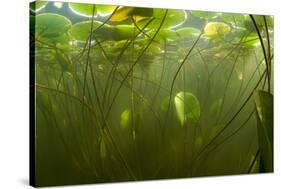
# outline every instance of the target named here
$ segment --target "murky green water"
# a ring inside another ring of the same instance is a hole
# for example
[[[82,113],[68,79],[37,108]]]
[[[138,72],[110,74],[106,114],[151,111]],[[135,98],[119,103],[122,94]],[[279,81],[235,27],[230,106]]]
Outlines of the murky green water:
[[[51,185],[74,184],[188,177],[266,172],[273,172],[272,164],[273,78],[273,18],[269,16],[191,11],[78,4],[37,2],[36,6],[31,6],[31,47],[34,51],[35,60],[36,116],[36,184],[42,186]]]

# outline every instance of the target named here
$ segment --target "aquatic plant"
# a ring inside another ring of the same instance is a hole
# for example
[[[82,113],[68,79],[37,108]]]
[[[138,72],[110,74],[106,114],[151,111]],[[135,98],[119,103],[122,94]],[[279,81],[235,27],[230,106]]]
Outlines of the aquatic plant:
[[[36,81],[36,177],[38,185],[51,185],[136,180],[230,174],[273,172],[273,17],[267,16],[148,8],[65,3],[57,7],[51,2],[34,2],[30,7],[31,37],[31,45],[34,49]]]

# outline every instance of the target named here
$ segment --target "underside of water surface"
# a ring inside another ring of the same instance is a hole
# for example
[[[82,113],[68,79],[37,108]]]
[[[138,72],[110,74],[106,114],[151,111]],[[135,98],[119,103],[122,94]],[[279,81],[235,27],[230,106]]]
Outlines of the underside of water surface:
[[[71,3],[37,1],[30,6],[30,38],[31,56],[34,60],[35,80],[35,121],[36,130],[35,137],[35,182],[37,186],[61,185],[177,178],[273,172],[273,17],[269,16],[151,8],[115,6]]]

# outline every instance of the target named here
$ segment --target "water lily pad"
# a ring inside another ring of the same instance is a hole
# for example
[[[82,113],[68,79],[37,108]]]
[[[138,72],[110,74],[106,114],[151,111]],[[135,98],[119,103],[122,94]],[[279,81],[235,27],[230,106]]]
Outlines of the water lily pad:
[[[93,12],[95,16],[97,14],[102,15],[108,15],[112,13],[115,10],[116,6],[104,5],[97,5],[89,4],[73,3],[69,3],[69,6],[72,11],[80,15],[88,17],[91,17],[93,14]]]
[[[221,22],[211,22],[207,23],[204,29],[205,35],[209,37],[214,37],[223,36],[230,32],[231,29],[229,25],[225,23]]]
[[[114,22],[121,22],[126,20],[130,18],[134,18],[136,22],[137,22],[152,16],[153,14],[153,9],[149,8],[133,7],[120,7],[111,18],[111,21]]]
[[[63,16],[57,14],[49,13],[44,13],[36,16],[36,26],[35,24],[36,29],[36,33],[41,36],[48,38],[57,37],[67,32],[67,31],[71,26],[72,24],[70,20]]]
[[[175,106],[177,115],[179,120],[181,124],[182,127],[183,125],[184,127],[185,123],[189,123],[194,124],[198,122],[200,118],[200,105],[198,100],[196,97],[196,96],[189,92],[185,92],[181,91],[182,92],[177,93],[174,99]]]
[[[136,32],[137,34],[136,28],[135,30],[134,26],[130,25],[118,25],[114,27],[115,31],[113,34],[113,39],[118,41],[121,40],[128,39],[132,38],[135,34]]]
[[[182,25],[187,19],[187,13],[183,10],[168,10],[165,20],[162,26],[163,30],[165,28],[175,28],[178,26]],[[155,19],[146,27],[149,29],[154,29],[159,27],[165,15],[166,11],[167,10],[159,9],[154,9],[153,16],[151,16]],[[139,27],[141,28],[145,26],[146,23],[147,25],[147,20],[138,22]]]
[[[256,33],[253,33],[251,34],[245,38],[244,38],[240,41],[245,44],[243,45],[246,47],[250,47],[255,46],[260,43],[258,36]]]
[[[187,38],[193,38],[191,37],[197,36],[201,33],[200,30],[192,27],[182,27],[184,28],[177,29],[176,32],[178,36],[182,39]]]
[[[91,31],[92,21],[82,21],[84,22],[80,22],[73,25],[69,31],[70,36],[76,40],[83,41],[87,41],[89,37]],[[92,30],[94,31],[94,35],[97,37],[110,38],[112,35],[112,31],[110,26],[106,24],[101,27],[100,27],[103,23],[98,21],[93,21],[93,26]],[[101,28],[97,29],[99,27]]]
[[[201,11],[192,11],[192,16],[197,17],[204,19],[214,18],[215,17],[221,15],[218,13],[213,12]]]
[[[162,42],[166,40],[173,40],[177,39],[178,36],[177,35],[175,31],[171,29],[161,29],[158,33],[156,37],[154,39],[159,42]],[[148,34],[151,38],[153,36],[156,31],[155,29],[151,29],[148,33],[147,31],[147,36]]]
[[[221,16],[220,16],[223,20],[224,21],[228,23],[231,23],[233,26],[238,27],[244,27],[245,15],[241,14],[228,13],[226,14],[221,14]]]
[[[123,111],[120,116],[120,127],[122,128],[126,128],[131,127],[132,123],[132,113],[130,109],[127,109]]]
[[[35,12],[37,12],[43,9],[48,3],[49,2],[41,1],[34,1],[36,2],[31,2],[30,5],[30,9]]]
[[[141,117],[141,114],[138,112],[136,112],[133,114],[132,110],[128,108],[129,109],[126,109],[122,112],[120,116],[120,120],[119,124],[121,128],[125,129],[126,128],[130,128],[135,132],[137,129],[139,125]]]

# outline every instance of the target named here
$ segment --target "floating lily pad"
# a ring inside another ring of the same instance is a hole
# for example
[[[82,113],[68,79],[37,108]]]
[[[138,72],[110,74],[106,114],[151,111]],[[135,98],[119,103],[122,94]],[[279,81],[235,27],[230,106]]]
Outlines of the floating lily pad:
[[[48,38],[57,37],[67,32],[67,31],[71,26],[72,24],[70,20],[63,16],[57,14],[49,13],[44,13],[36,16],[36,26],[35,24],[37,34],[44,37]]]
[[[199,11],[192,11],[192,16],[198,17],[202,19],[206,19],[213,18],[220,15],[221,14],[213,12]]]
[[[49,2],[39,1],[34,1],[36,2],[31,2],[30,5],[30,9],[35,12],[37,12],[43,9],[48,3]]]
[[[177,115],[182,127],[187,123],[194,124],[198,122],[200,118],[200,105],[198,99],[193,94],[189,92],[185,92],[181,91],[182,92],[177,93],[174,99],[175,106]]]
[[[256,33],[253,33],[251,34],[245,38],[244,38],[240,41],[245,44],[244,45],[245,47],[249,47],[254,46],[260,43],[258,36]]]
[[[209,37],[212,37],[223,36],[230,32],[231,29],[229,25],[225,23],[221,22],[211,22],[207,23],[204,29],[205,35]]]
[[[137,22],[144,19],[152,16],[153,14],[153,9],[149,8],[131,7],[120,7],[111,18],[111,21],[114,22],[121,22],[126,20],[130,18],[134,18]]]
[[[167,28],[174,28],[181,25],[182,24],[187,20],[187,13],[183,10],[168,10],[168,11],[163,24],[162,27],[162,29]],[[159,9],[154,9],[153,15],[152,17],[154,18],[152,22],[146,27],[149,29],[154,29],[159,27],[165,15],[166,11],[167,10]],[[147,23],[146,19],[145,21],[142,21],[138,22],[138,24],[140,28],[144,27]]]
[[[238,27],[244,27],[245,15],[230,13],[226,13],[228,14],[221,14],[221,16],[220,16],[223,20],[223,21],[233,24],[233,26]]]
[[[87,41],[89,38],[89,34],[90,36],[91,28],[94,32],[94,35],[97,37],[110,38],[112,35],[112,31],[109,25],[106,24],[101,27],[100,27],[103,23],[98,21],[93,21],[93,28],[92,25],[92,21],[82,21],[84,22],[80,22],[73,25],[69,31],[70,36],[76,40],[83,41]],[[101,28],[97,29],[99,27]]]
[[[114,27],[115,31],[112,37],[113,37],[113,39],[118,41],[121,40],[128,39],[132,38],[135,34],[136,32],[137,34],[136,28],[135,30],[134,26],[130,25],[118,25]]]
[[[162,42],[166,40],[173,40],[177,39],[178,36],[177,35],[175,31],[170,29],[163,29],[159,31],[157,35],[154,39],[159,42]],[[147,31],[147,36],[148,34],[151,38],[153,36],[156,31],[155,29],[151,29],[148,33]]]
[[[104,5],[95,5],[89,4],[73,3],[69,3],[69,6],[71,10],[80,15],[88,17],[89,17],[93,16],[93,12],[95,16],[97,14],[102,15],[106,15],[110,14],[115,10],[116,6]]]

